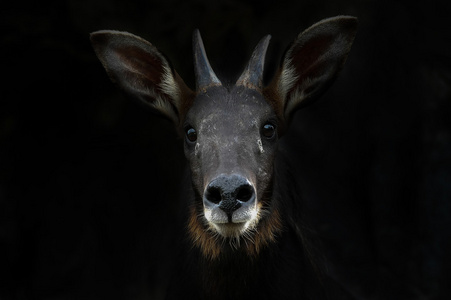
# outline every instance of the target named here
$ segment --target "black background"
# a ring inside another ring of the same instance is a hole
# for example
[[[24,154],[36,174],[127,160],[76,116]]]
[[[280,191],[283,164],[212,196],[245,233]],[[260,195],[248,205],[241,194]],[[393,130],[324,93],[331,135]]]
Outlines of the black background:
[[[267,58],[266,77],[270,79],[285,48],[298,33],[323,18],[339,15],[352,15],[359,18],[359,30],[347,63],[336,83],[319,101],[297,113],[293,126],[283,141],[297,151],[296,164],[306,205],[306,217],[321,239],[329,272],[359,299],[446,299],[451,296],[451,100],[451,12],[443,1],[406,2],[365,0],[343,1],[188,1],[182,0],[150,1],[60,1],[3,3],[0,12],[1,31],[0,170],[0,299],[159,299],[163,294],[174,252],[172,241],[179,189],[184,163],[182,144],[170,122],[154,115],[121,93],[108,79],[89,43],[89,32],[102,29],[114,29],[132,32],[150,41],[170,58],[175,68],[190,86],[194,87],[192,64],[191,33],[197,27],[201,31],[212,66],[223,81],[235,81],[260,38],[269,32],[273,36]]]

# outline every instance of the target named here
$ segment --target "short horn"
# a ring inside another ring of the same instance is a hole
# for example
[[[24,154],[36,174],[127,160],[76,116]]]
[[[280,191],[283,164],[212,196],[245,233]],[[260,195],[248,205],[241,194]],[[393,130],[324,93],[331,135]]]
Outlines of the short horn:
[[[246,68],[241,75],[235,84],[251,88],[261,90],[263,87],[263,72],[266,53],[271,37],[270,35],[266,35],[265,37],[261,39],[253,52],[249,62]]]
[[[215,74],[213,70],[210,65],[209,61],[207,57],[200,33],[198,29],[195,29],[193,36],[193,44],[194,62],[196,81],[196,89],[197,91],[205,89],[211,86],[218,86],[222,85],[222,84]]]

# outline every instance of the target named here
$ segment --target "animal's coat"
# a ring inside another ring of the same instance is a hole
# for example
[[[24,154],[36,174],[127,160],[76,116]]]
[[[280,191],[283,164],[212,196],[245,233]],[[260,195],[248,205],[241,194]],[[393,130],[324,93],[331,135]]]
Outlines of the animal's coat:
[[[265,37],[257,46],[247,66],[235,85],[226,88],[214,73],[209,63],[198,30],[194,35],[194,54],[196,81],[196,91],[191,91],[161,53],[150,43],[131,34],[114,31],[93,32],[91,39],[97,54],[112,80],[117,83],[126,91],[172,120],[182,135],[186,135],[184,149],[190,168],[189,193],[185,194],[187,237],[182,243],[180,258],[176,265],[178,269],[168,292],[170,298],[177,299],[189,297],[195,299],[320,299],[326,296],[321,273],[317,268],[302,225],[300,196],[291,180],[289,162],[277,146],[295,111],[317,99],[329,86],[343,66],[353,41],[357,24],[354,17],[337,17],[321,21],[300,34],[288,49],[272,82],[266,88],[262,82],[265,53],[270,37]]]

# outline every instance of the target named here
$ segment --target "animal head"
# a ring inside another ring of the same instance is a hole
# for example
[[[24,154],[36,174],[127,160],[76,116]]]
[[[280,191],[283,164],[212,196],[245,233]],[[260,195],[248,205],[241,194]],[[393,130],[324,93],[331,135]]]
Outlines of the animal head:
[[[246,247],[249,253],[255,253],[261,247],[274,240],[274,236],[281,228],[280,212],[272,194],[274,178],[274,162],[278,141],[289,125],[294,112],[316,100],[333,81],[344,64],[356,33],[357,21],[354,17],[341,16],[324,20],[312,26],[300,34],[286,51],[278,70],[269,85],[263,86],[263,74],[265,55],[271,36],[264,37],[256,47],[245,69],[235,84],[231,86],[224,86],[215,74],[208,61],[199,31],[194,32],[193,41],[196,87],[194,91],[187,86],[162,53],[146,40],[126,32],[110,31],[99,31],[91,34],[91,40],[96,53],[111,79],[124,90],[171,120],[184,137],[184,151],[190,167],[192,183],[197,199],[192,209],[189,227],[192,240],[210,257],[216,257],[221,250],[217,243],[217,237],[230,240],[237,249],[241,239],[248,239],[253,246]]]

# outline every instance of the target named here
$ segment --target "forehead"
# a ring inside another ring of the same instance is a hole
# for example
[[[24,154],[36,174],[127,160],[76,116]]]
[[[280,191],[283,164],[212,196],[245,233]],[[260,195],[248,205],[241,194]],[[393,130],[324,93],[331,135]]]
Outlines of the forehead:
[[[258,91],[239,86],[233,88],[229,90],[221,86],[222,87],[212,87],[201,93],[195,99],[192,107],[187,115],[187,122],[204,123],[255,123],[262,119],[272,118],[274,114],[272,108],[264,98]]]

